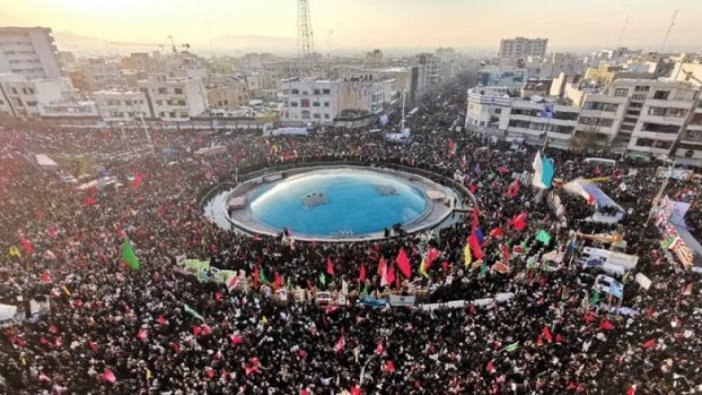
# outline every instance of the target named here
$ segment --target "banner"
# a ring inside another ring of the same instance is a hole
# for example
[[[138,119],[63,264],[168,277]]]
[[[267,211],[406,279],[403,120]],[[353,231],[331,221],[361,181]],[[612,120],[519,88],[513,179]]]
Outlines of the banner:
[[[414,306],[416,302],[416,296],[404,296],[392,294],[388,296],[389,305],[394,307],[397,306]]]

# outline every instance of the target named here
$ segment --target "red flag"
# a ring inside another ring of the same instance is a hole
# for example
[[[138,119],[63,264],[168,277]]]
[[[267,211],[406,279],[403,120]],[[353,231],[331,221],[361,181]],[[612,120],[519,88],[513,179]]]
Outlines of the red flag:
[[[584,319],[587,323],[589,323],[593,322],[596,318],[595,314],[591,312],[588,311],[585,316]]]
[[[56,236],[58,232],[58,227],[57,229],[56,225],[50,225],[48,229],[48,232],[51,237],[55,237]]]
[[[634,395],[636,394],[637,386],[634,384],[627,389],[626,394],[627,395]]]
[[[162,315],[159,315],[158,319],[157,317],[157,323],[161,326],[165,325],[167,323],[167,319]]]
[[[606,331],[614,330],[615,328],[615,326],[608,320],[602,320],[599,327],[602,330],[608,330]]]
[[[441,269],[445,270],[444,271],[444,273],[448,273],[449,268],[448,265],[448,261],[445,261],[441,262]]]
[[[145,328],[141,328],[138,333],[136,337],[140,340],[142,341],[146,341],[148,338],[148,330]]]
[[[513,183],[511,183],[508,189],[507,195],[509,198],[513,198],[517,196],[519,192],[520,187],[520,183],[516,178]]]
[[[491,360],[487,363],[486,370],[487,372],[491,374],[493,374],[496,372],[496,368],[495,368],[493,360]]]
[[[361,264],[359,270],[359,283],[362,283],[366,281],[366,268],[364,264]]]
[[[334,351],[337,353],[341,352],[343,349],[345,345],[345,340],[343,336],[339,338],[334,347]]]
[[[479,227],[480,223],[479,216],[479,212],[477,208],[474,208],[472,212],[472,229],[474,230]]]
[[[116,378],[114,374],[109,368],[105,368],[104,373],[103,371],[102,379],[108,382],[113,384],[116,382]]]
[[[505,174],[509,172],[509,170],[508,168],[504,166],[501,166],[498,168],[498,172],[501,174]]]
[[[85,201],[84,204],[84,206],[88,207],[95,206],[97,203],[96,199],[92,196],[88,196]]]
[[[33,251],[33,246],[30,240],[29,240],[25,237],[23,233],[19,232],[19,239],[22,249],[26,256],[27,255],[31,255]]]
[[[495,227],[497,228],[493,228],[489,233],[490,238],[494,238],[498,239],[503,237],[504,236],[504,232],[503,231],[500,227]]]
[[[405,278],[411,278],[411,270],[410,263],[404,248],[401,248],[399,252],[396,260],[398,268]]]
[[[644,349],[648,349],[654,347],[656,343],[656,338],[651,338],[642,344],[641,347]]]
[[[588,195],[588,205],[590,206],[594,206],[596,201],[594,194],[590,192]]]
[[[222,297],[222,296],[221,292],[217,291],[216,291],[213,296],[214,300],[216,301],[220,301]]]
[[[334,268],[333,263],[330,257],[327,257],[326,266],[326,271],[328,275],[334,276]]]
[[[542,336],[549,342],[553,342],[553,338],[549,328],[548,326],[545,326],[542,331]]]
[[[384,354],[385,351],[384,346],[382,342],[378,342],[374,351],[375,354],[379,356]]]
[[[428,270],[439,257],[441,255],[441,251],[435,248],[431,248],[427,253],[426,259],[425,262],[425,269]]]
[[[236,334],[231,334],[229,337],[231,343],[236,345],[241,344],[243,343],[243,339],[240,335]]]
[[[386,282],[385,280],[386,285],[392,285],[396,278],[395,273],[394,265],[391,264],[386,271],[386,278],[385,276]]]
[[[479,241],[475,232],[475,229],[471,234],[468,239],[468,242],[470,246],[472,255],[476,260],[478,260],[482,259],[484,255],[483,254]]]
[[[350,390],[350,395],[362,395],[362,393],[361,389],[358,385],[354,385]]]
[[[473,183],[472,182],[469,186],[469,189],[472,194],[476,194],[475,193],[477,190],[477,186]]]
[[[40,276],[40,281],[45,284],[49,284],[52,283],[52,280],[48,273],[45,270]]]
[[[387,264],[384,258],[382,256],[379,261],[377,274],[382,278],[384,278],[387,270]]]
[[[258,287],[259,285],[260,280],[260,276],[259,267],[257,263],[254,268],[253,278],[255,286]]]
[[[391,360],[387,360],[384,366],[384,369],[385,373],[392,374],[395,370],[395,366],[393,361]]]
[[[503,256],[504,264],[509,264],[510,258],[510,252],[509,247],[505,244],[501,244],[501,251]]]
[[[274,277],[274,289],[277,289],[283,286],[284,284],[284,280],[282,276],[277,272],[275,272]]]
[[[520,231],[524,230],[526,226],[527,213],[528,212],[524,211],[512,219],[509,224],[514,228]]]
[[[142,183],[143,181],[143,175],[137,172],[132,172],[133,179],[131,185],[132,190],[137,190]]]

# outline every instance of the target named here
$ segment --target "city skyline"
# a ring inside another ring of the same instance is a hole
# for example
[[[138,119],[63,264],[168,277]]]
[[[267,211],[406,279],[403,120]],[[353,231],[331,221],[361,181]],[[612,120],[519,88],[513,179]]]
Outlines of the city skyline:
[[[585,49],[624,46],[639,47],[654,51],[660,49],[674,10],[679,11],[666,48],[699,50],[702,25],[695,22],[702,19],[702,2],[692,0],[576,1],[566,4],[553,0],[541,0],[538,5],[510,0],[496,0],[489,3],[452,0],[433,1],[430,5],[420,0],[336,0],[330,1],[310,0],[315,47],[319,51],[379,48],[427,48],[443,46],[496,50],[501,38],[518,36],[549,38],[549,49]],[[45,26],[57,33],[59,48],[63,49],[60,38],[68,33],[102,40],[142,43],[168,43],[167,36],[174,36],[177,42],[192,44],[195,51],[221,50],[219,44],[226,46],[226,38],[240,38],[255,47],[258,41],[273,42],[272,48],[289,48],[293,51],[297,28],[297,9],[295,0],[263,0],[255,2],[245,2],[218,0],[186,1],[151,0],[145,3],[134,0],[97,0],[90,2],[79,0],[26,0],[21,2],[1,1],[4,12],[4,24],[16,26]],[[622,30],[628,17],[628,24],[621,40]]]

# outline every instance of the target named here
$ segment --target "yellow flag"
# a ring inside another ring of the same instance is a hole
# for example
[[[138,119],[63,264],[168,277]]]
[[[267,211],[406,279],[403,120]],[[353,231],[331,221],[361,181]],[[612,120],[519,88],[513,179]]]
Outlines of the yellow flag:
[[[152,373],[147,367],[145,370],[145,377],[147,381],[151,380],[153,377]]]
[[[265,316],[263,316],[261,321],[263,321],[261,322],[265,325],[267,325],[269,321],[268,320]]]
[[[71,296],[71,292],[67,286],[66,285],[62,285],[62,289],[66,295],[67,296]]]
[[[422,261],[421,261],[419,270],[420,274],[426,278],[428,278],[429,277],[426,270],[426,263],[425,258],[422,258]]]
[[[19,250],[16,246],[12,246],[9,248],[8,255],[11,257],[15,256],[16,257],[21,257],[21,254]]]
[[[464,267],[468,268],[470,265],[472,261],[472,256],[469,244],[467,242],[466,245],[464,249]]]

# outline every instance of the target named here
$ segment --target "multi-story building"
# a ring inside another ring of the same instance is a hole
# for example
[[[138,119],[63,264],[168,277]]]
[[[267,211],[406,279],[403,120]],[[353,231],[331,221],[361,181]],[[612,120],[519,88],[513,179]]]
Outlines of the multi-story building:
[[[49,79],[39,79],[29,80],[20,74],[2,74],[0,77],[0,100],[5,103],[5,111],[9,113],[12,117],[24,118],[40,116],[40,105],[68,101],[74,99],[74,90],[67,78]]]
[[[92,92],[109,89],[122,88],[127,87],[127,81],[121,71],[121,66],[120,62],[107,60],[103,58],[92,58],[74,65],[67,73],[73,84],[76,89],[86,92]]]
[[[145,94],[148,103],[150,118],[157,119],[164,121],[179,122],[188,121],[190,117],[197,116],[203,113],[208,107],[206,90],[201,79],[168,79],[163,76],[149,80],[146,80],[138,82],[139,91]]]
[[[236,108],[245,105],[249,99],[249,93],[247,85],[244,81],[236,78],[227,78],[225,79],[220,79],[208,83],[207,88],[208,101],[212,109],[213,108],[227,110]]]
[[[548,39],[538,38],[532,39],[521,37],[517,37],[512,39],[501,39],[498,55],[500,61],[513,61],[526,60],[529,56],[537,58],[544,58],[547,49]]]
[[[426,53],[417,55],[418,64],[423,67],[422,79],[424,90],[429,90],[437,88],[441,85],[442,79],[441,58],[432,54]]]
[[[282,93],[288,104],[281,109],[281,119],[284,123],[297,124],[314,124],[331,125],[339,112],[339,86],[342,81],[336,80],[319,80],[308,78],[294,78],[282,80]]]
[[[0,73],[11,73],[18,74],[29,80],[34,79],[55,79],[63,76],[61,64],[59,60],[58,51],[51,33],[51,29],[38,27],[27,28],[13,27],[0,27]]]
[[[384,111],[389,104],[397,99],[397,92],[394,79],[374,80],[365,79],[325,80],[299,77],[282,81],[282,93],[287,103],[281,109],[281,120],[288,124],[302,124],[333,125],[337,117],[346,119],[370,116]]]
[[[95,92],[93,96],[102,118],[106,122],[112,123],[129,122],[150,118],[150,109],[145,93],[140,91],[123,91],[113,90],[111,91],[105,91]]]

